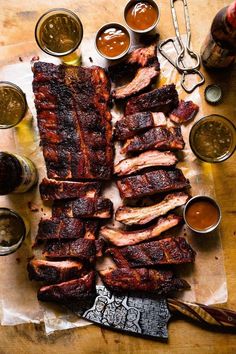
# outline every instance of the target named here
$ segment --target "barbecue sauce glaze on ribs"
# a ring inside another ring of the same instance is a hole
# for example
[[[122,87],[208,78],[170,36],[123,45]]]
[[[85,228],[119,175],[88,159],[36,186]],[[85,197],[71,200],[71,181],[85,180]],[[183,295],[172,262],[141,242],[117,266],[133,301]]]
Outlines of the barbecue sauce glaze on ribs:
[[[37,117],[42,147],[47,169],[48,178],[69,180],[84,179],[91,179],[106,180],[111,178],[113,167],[113,149],[111,141],[112,137],[111,116],[108,106],[110,98],[110,84],[104,69],[95,66],[90,68],[75,66],[55,65],[50,63],[36,62],[33,68],[34,77],[33,84],[33,89],[35,96],[35,102],[37,113]]]

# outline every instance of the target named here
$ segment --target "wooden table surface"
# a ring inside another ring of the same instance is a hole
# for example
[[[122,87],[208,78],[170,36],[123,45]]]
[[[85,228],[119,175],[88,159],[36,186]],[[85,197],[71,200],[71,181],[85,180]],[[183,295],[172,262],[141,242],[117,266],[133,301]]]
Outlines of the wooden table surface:
[[[77,353],[85,354],[140,353],[146,354],[161,353],[192,353],[210,353],[215,354],[236,353],[236,335],[212,332],[198,327],[192,323],[181,320],[176,320],[169,325],[169,340],[168,344],[145,339],[137,338],[117,333],[94,326],[71,330],[61,331],[47,337],[44,333],[43,326],[30,324],[6,327],[0,326],[0,354],[29,353],[48,353],[52,354]],[[90,38],[103,23],[115,21],[123,22],[123,10],[126,0],[89,0],[72,1],[68,0],[59,1],[45,0],[36,1],[32,0],[19,1],[15,0],[0,0],[0,30],[1,60],[4,60],[3,54],[5,50],[4,46],[13,45],[30,41],[34,41],[34,29],[35,23],[40,14],[53,7],[66,7],[78,13],[83,23],[85,36]],[[226,162],[213,166],[215,184],[217,199],[221,206],[223,214],[222,225],[222,240],[225,258],[225,266],[227,277],[229,297],[227,307],[236,310],[236,174],[236,154]],[[191,20],[193,48],[198,51],[209,29],[212,19],[217,11],[231,2],[227,0],[188,0]],[[236,107],[235,103],[236,83],[236,70],[228,72],[226,71],[216,74],[205,72],[207,83],[219,83],[224,91],[224,100],[217,108],[206,104],[205,110],[209,113],[215,113],[222,114],[232,119],[236,125]],[[169,0],[161,0],[157,2],[161,5],[161,19],[158,27],[162,39],[174,35],[170,13]],[[203,94],[203,87],[200,94]]]

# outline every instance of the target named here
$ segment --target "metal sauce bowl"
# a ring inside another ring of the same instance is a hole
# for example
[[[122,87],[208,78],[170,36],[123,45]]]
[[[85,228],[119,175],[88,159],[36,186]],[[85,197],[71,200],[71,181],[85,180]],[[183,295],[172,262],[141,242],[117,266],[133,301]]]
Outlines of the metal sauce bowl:
[[[122,25],[114,22],[115,23],[108,23],[101,27],[97,32],[95,38],[95,47],[97,51],[100,55],[106,59],[111,60],[115,60],[120,59],[126,55],[130,49],[131,43],[131,39],[130,34],[125,26]],[[114,27],[118,29],[120,29],[128,36],[129,40],[129,45],[127,49],[120,54],[116,56],[107,56],[99,50],[97,45],[97,41],[102,32],[103,32],[107,29],[111,28]]]
[[[197,233],[204,234],[205,234],[209,233],[215,230],[219,225],[221,221],[222,216],[220,207],[216,201],[212,198],[208,196],[202,195],[197,195],[188,200],[189,201],[185,204],[183,212],[183,217],[186,224],[191,230]],[[204,200],[208,201],[214,205],[217,209],[219,214],[218,221],[212,226],[203,230],[195,229],[189,224],[186,218],[186,212],[188,208],[193,202],[198,200]]]
[[[131,30],[136,33],[140,33],[140,34],[149,32],[155,28],[159,22],[160,18],[160,8],[154,0],[130,0],[126,5],[124,11],[124,17],[126,24],[129,28]],[[145,2],[149,4],[156,10],[157,14],[158,14],[157,19],[153,24],[153,25],[147,28],[148,29],[141,30],[135,29],[129,26],[126,20],[126,14],[129,8],[133,5],[138,3],[139,2]]]

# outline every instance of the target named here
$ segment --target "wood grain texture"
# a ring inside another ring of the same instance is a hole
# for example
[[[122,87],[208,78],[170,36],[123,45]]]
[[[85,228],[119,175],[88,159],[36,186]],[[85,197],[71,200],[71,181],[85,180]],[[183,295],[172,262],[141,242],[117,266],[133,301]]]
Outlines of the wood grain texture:
[[[42,353],[59,354],[69,353],[90,354],[136,353],[147,354],[159,353],[184,354],[232,354],[236,352],[236,335],[206,331],[187,321],[172,321],[169,327],[169,344],[123,335],[93,326],[78,329],[59,332],[48,337],[44,333],[43,325],[23,325],[12,327],[0,327],[0,354]],[[59,0],[55,1],[45,0],[36,1],[32,0],[21,1],[13,0],[0,0],[0,32],[1,60],[6,50],[4,46],[17,44],[21,42],[30,41],[35,48],[34,39],[34,27],[37,19],[41,13],[53,7],[64,7],[77,11],[83,23],[85,36],[90,38],[103,23],[114,21],[123,22],[123,7],[127,0],[89,0],[72,1],[68,0]],[[222,208],[223,215],[222,224],[222,240],[225,257],[225,267],[227,275],[229,295],[227,307],[236,310],[236,169],[236,154],[227,161],[221,164],[213,166],[217,199]],[[194,50],[198,50],[208,31],[214,14],[221,8],[229,4],[230,0],[188,0],[193,35],[192,37]],[[215,113],[222,114],[229,117],[236,123],[235,93],[236,89],[236,71],[224,72],[220,74],[205,73],[207,83],[219,83],[225,92],[222,104],[216,107],[205,104],[205,110],[208,114]],[[161,19],[159,24],[160,34],[163,39],[174,34],[170,15],[169,0],[161,0],[157,2],[161,5]],[[202,95],[205,86],[200,89]]]

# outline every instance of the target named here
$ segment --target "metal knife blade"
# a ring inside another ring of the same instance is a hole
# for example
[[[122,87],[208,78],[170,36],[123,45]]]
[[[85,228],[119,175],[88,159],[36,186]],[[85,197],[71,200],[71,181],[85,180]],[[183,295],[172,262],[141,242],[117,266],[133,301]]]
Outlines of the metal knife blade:
[[[111,292],[103,285],[96,285],[96,297],[92,306],[82,314],[80,313],[84,319],[111,329],[124,331],[133,334],[151,337],[164,340],[168,339],[168,330],[167,328],[168,322],[171,316],[168,307],[166,298],[159,298],[155,299],[139,296],[130,295],[128,296],[115,294]]]

